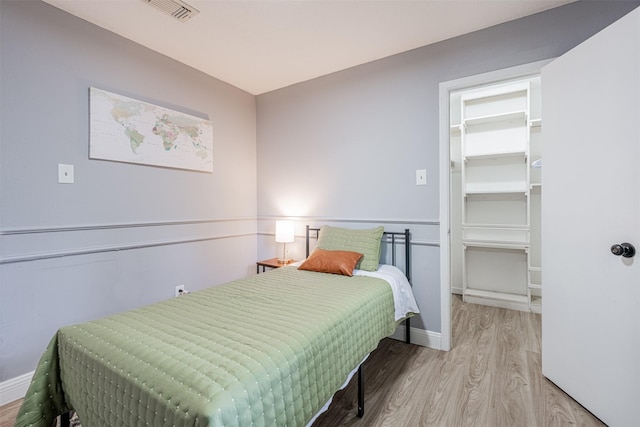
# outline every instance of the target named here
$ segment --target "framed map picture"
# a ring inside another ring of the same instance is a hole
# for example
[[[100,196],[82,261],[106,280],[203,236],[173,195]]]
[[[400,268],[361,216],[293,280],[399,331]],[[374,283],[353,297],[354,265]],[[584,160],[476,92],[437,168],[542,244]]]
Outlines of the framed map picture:
[[[91,87],[90,92],[90,143],[89,158],[208,172],[213,172],[213,130],[211,121],[194,116]]]

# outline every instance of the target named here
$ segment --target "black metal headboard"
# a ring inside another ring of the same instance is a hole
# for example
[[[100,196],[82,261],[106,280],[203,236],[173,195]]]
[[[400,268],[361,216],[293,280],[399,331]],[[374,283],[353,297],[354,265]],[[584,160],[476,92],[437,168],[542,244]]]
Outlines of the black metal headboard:
[[[411,234],[409,229],[406,229],[402,232],[394,232],[384,231],[383,235],[391,245],[392,264],[396,267],[396,237],[403,237],[403,241],[405,244],[405,275],[411,284],[411,280],[410,273],[411,275],[410,262],[410,238]],[[305,240],[306,248],[306,257],[310,256],[310,242],[311,232],[315,232],[315,238],[318,239],[320,228],[313,228],[308,225],[306,227],[306,236]]]

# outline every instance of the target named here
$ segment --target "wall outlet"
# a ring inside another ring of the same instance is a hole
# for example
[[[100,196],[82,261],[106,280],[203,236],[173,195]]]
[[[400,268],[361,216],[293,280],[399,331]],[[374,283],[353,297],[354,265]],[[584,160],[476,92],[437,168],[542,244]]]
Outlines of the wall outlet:
[[[421,170],[416,170],[416,185],[426,185],[427,183],[426,173],[426,169],[419,169]]]
[[[183,294],[184,294],[185,290],[184,285],[180,285],[175,287],[175,297],[177,297]]]

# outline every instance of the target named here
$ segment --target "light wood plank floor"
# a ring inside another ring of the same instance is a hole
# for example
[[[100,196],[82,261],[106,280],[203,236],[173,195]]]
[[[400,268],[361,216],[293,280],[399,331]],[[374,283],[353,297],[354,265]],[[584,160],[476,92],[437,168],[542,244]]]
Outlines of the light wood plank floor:
[[[471,426],[493,427],[508,426],[605,426],[601,422],[541,375],[541,319],[539,315],[464,303],[454,295],[453,326],[454,347],[449,353],[407,344],[386,338],[365,364],[365,414],[362,419],[356,418],[357,392],[355,379],[342,391],[337,393],[329,410],[314,423],[314,427],[356,426]],[[0,408],[0,427],[12,427],[20,402],[16,401]]]
[[[361,419],[356,418],[357,386],[354,381],[336,395],[329,411],[321,416],[313,426],[480,426],[484,427],[517,426],[604,426],[601,422],[541,375],[541,315],[464,303],[459,296],[454,296],[452,325],[454,341],[452,351],[444,352],[412,345],[389,339],[384,340],[365,364],[365,416]]]

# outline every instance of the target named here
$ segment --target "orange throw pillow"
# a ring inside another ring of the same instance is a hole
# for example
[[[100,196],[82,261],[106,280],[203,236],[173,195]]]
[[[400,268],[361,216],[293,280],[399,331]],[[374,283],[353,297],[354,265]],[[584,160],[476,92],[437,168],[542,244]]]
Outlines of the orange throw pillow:
[[[303,270],[343,275],[352,277],[354,268],[363,256],[363,254],[355,252],[335,250],[325,250],[316,248],[312,253],[297,269]]]

